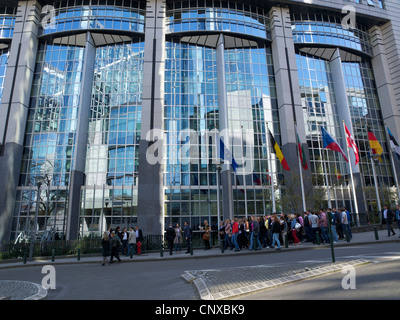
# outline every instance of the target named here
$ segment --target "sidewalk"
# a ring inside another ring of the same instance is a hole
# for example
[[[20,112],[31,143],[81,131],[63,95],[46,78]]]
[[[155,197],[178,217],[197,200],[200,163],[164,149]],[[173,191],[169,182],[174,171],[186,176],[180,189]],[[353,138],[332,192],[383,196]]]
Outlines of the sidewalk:
[[[221,257],[254,254],[269,254],[280,253],[271,248],[265,248],[256,251],[252,250],[242,250],[238,253],[228,249],[222,253],[219,247],[215,247],[210,250],[197,249],[193,250],[193,255],[185,253],[185,249],[178,253],[173,252],[173,256],[166,250],[163,251],[163,256],[158,252],[146,252],[140,255],[136,255],[132,258],[121,255],[122,263],[146,261],[155,261],[177,259],[197,259],[215,257]],[[34,266],[65,264],[74,264],[101,263],[102,259],[101,255],[81,255],[80,260],[75,256],[56,256],[54,262],[51,261],[51,257],[36,257],[32,262],[28,261],[24,265],[23,259],[8,261],[0,261],[0,269]],[[348,246],[361,245],[372,243],[400,242],[399,234],[399,230],[395,228],[396,236],[387,237],[387,230],[378,230],[379,240],[375,239],[374,231],[363,232],[359,233],[354,233],[350,243],[345,240],[341,240],[333,246],[336,248]],[[299,245],[290,245],[286,249],[282,243],[280,252],[291,251],[325,249],[329,249],[330,244],[320,244],[320,245],[304,242]]]

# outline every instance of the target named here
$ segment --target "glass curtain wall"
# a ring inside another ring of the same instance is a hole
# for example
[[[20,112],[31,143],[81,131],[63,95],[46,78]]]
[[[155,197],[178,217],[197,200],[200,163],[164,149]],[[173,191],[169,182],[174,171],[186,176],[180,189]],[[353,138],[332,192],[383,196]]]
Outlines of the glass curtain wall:
[[[81,231],[82,235],[93,234],[100,234],[111,227],[130,227],[132,223],[136,222],[137,209],[138,157],[141,123],[141,105],[143,72],[144,40],[139,38],[134,41],[125,43],[115,44],[97,48],[89,125],[89,132],[86,165],[86,184],[82,190]]]
[[[269,46],[260,44],[256,47],[227,49],[225,55],[226,79],[227,86],[229,127],[233,134],[231,144],[236,161],[250,170],[250,173],[246,168],[246,174],[238,174],[233,178],[234,184],[234,216],[247,217],[251,215],[262,215],[272,212],[271,179],[269,173],[273,173],[275,183],[282,178],[282,167],[273,155],[273,161],[269,161],[271,154],[267,147],[268,127],[274,135],[277,142],[281,146],[279,123],[275,83],[271,50]],[[254,158],[250,163],[244,161],[249,157]],[[271,163],[272,169],[268,164]]]
[[[206,139],[206,132],[218,128],[218,99],[215,49],[202,46],[193,45],[178,41],[167,41],[166,48],[165,93],[164,127],[166,142],[166,165],[164,173],[165,199],[165,224],[176,223],[182,224],[186,220],[190,221],[191,225],[196,228],[208,217],[210,212],[217,213],[216,174],[216,165],[212,163],[212,155],[205,146]],[[180,134],[192,130],[192,141]],[[216,216],[211,220],[216,224]],[[185,152],[189,145],[191,149]],[[192,155],[189,162],[188,155]]]
[[[327,187],[326,183],[324,165],[323,160],[325,162],[332,204],[334,207],[344,206],[351,208],[349,193],[349,177],[347,174],[347,163],[341,154],[337,152],[322,149],[321,126],[323,126],[328,133],[337,140],[344,150],[345,146],[341,144],[343,132],[343,126],[339,118],[329,61],[324,60],[307,54],[297,54],[296,57],[303,111],[305,124],[306,136],[309,149],[313,186]]]
[[[15,211],[16,215],[13,228],[16,232],[15,236],[24,231],[28,231],[32,229],[37,204],[39,200],[37,229],[41,232],[50,231],[58,232],[62,235],[65,231],[66,210],[68,193],[67,189],[69,184],[75,145],[78,112],[80,96],[84,53],[85,49],[74,45],[61,45],[55,44],[51,41],[45,41],[40,44],[38,51],[27,121],[19,187],[17,193]],[[38,184],[41,184],[41,191],[38,196]]]
[[[352,123],[355,136],[360,152],[360,171],[362,172],[364,180],[364,193],[366,198],[368,210],[373,211],[378,210],[376,200],[377,198],[374,186],[376,183],[379,187],[379,196],[382,203],[391,203],[398,192],[391,188],[395,185],[394,178],[389,157],[389,152],[387,147],[385,130],[373,72],[370,61],[360,59],[360,62],[344,62],[342,67],[344,75],[349,105],[352,118]],[[384,152],[380,161],[375,161],[377,181],[374,181],[371,163],[369,157],[369,150],[370,150],[367,132],[367,125],[374,134],[383,148]]]

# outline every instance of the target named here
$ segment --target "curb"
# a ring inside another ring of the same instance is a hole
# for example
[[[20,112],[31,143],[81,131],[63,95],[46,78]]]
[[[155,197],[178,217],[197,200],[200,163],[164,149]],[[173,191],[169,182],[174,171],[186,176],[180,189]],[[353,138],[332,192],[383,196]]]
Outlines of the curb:
[[[201,300],[221,300],[228,299],[243,295],[284,285],[295,282],[309,279],[320,276],[325,275],[343,270],[343,268],[350,266],[355,267],[371,263],[369,260],[360,259],[332,264],[311,270],[306,268],[303,272],[298,272],[296,274],[271,280],[261,282],[247,286],[219,292],[215,293],[210,292],[201,273],[197,277],[190,274],[187,270],[181,277],[194,285],[198,292]]]
[[[123,263],[162,261],[175,260],[198,259],[218,258],[234,256],[261,254],[267,254],[278,253],[274,250],[265,248],[261,250],[256,251],[250,250],[225,254],[219,252],[215,254],[203,255],[194,255],[190,256],[186,255],[181,256],[173,255],[175,256],[156,257],[152,257],[136,259],[135,258],[131,259],[123,260]],[[101,255],[98,256],[99,260],[85,260],[84,254],[78,262],[77,258],[73,261],[62,261],[62,260],[72,258],[63,256],[56,257],[55,262],[49,261],[40,261],[44,258],[36,257],[36,261],[24,264],[20,260],[14,261],[12,265],[6,262],[0,262],[0,269],[43,266],[51,264],[52,265],[86,264],[101,264]],[[350,246],[356,246],[372,244],[382,244],[396,242],[400,242],[399,238],[392,240],[380,240],[361,242],[347,243],[335,244],[333,248],[340,248]],[[323,244],[319,245],[316,245],[304,247],[299,246],[286,248],[283,248],[279,253],[294,251],[315,250],[322,250],[331,248],[329,244]],[[93,258],[93,255],[85,257]],[[145,254],[141,256],[147,255]]]

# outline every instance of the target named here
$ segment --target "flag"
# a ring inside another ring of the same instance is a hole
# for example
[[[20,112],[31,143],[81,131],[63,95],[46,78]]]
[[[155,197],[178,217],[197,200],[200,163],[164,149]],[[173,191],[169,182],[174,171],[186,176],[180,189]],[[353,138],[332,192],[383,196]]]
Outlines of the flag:
[[[359,162],[359,150],[349,130],[345,124],[344,125],[345,131],[347,144],[349,148],[353,149],[355,157],[355,164],[356,166]]]
[[[273,147],[274,152],[278,158],[284,169],[284,170],[289,171],[290,171],[290,169],[286,160],[281,150],[275,140],[275,139],[269,129],[268,128],[269,134],[269,135],[272,147]]]
[[[339,178],[339,181],[342,177],[341,174],[337,168],[335,164],[335,174],[338,180]]]
[[[253,173],[253,181],[258,185],[262,185],[261,181],[258,176],[257,174]]]
[[[391,149],[396,153],[399,158],[400,156],[400,147],[388,127],[387,128],[389,136]]]
[[[367,127],[369,144],[373,155],[378,155],[378,156],[382,155],[383,151],[383,149],[373,132],[371,131],[369,127]],[[379,158],[380,160],[380,157]]]
[[[271,177],[267,169],[265,169],[266,173],[266,181],[269,183],[271,183]]]
[[[239,167],[236,161],[229,150],[225,145],[221,138],[220,139],[220,157],[223,161],[227,160],[231,165],[235,172],[236,174],[236,169]]]
[[[339,145],[334,138],[330,136],[328,132],[321,126],[322,137],[323,141],[323,148],[326,149],[327,149],[341,153],[347,163],[348,161],[348,160],[343,151]]]
[[[297,126],[296,129],[296,134],[298,149],[300,159],[301,163],[302,166],[304,170],[308,170],[308,165],[305,156],[305,152],[303,147],[300,141],[300,139],[297,130]]]

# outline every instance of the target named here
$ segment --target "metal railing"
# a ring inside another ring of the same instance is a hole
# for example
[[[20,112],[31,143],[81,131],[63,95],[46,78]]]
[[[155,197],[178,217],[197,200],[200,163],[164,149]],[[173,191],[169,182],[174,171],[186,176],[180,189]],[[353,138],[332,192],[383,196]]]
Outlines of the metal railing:
[[[78,253],[78,248],[80,254],[101,254],[101,237],[88,237],[80,240],[61,240],[37,241],[33,244],[33,257],[46,257],[54,255],[56,256],[77,255]],[[31,244],[31,240],[14,243],[6,243],[0,244],[0,260],[19,259],[29,254]],[[144,237],[141,248],[143,253],[149,252],[160,251],[162,245],[165,250],[167,247],[167,242],[165,236],[159,235],[148,235]],[[204,247],[202,236],[205,232],[197,231],[193,231],[192,245],[194,249],[198,249]],[[213,246],[217,246],[218,244],[217,232],[211,230],[210,245]],[[184,239],[180,250],[183,250],[187,248],[187,241]]]

